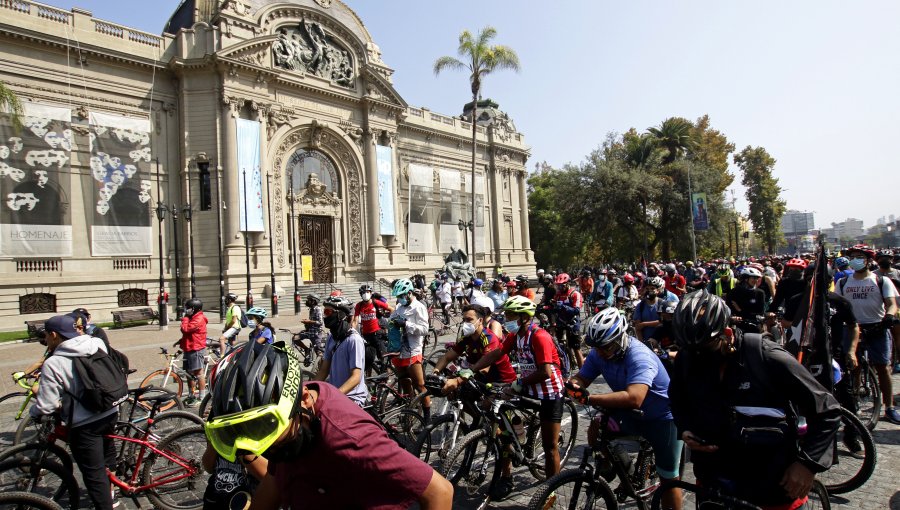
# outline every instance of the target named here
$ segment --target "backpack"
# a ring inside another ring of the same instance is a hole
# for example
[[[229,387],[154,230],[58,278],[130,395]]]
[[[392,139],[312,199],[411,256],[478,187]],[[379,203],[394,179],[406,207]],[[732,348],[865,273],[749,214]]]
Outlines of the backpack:
[[[99,348],[93,355],[72,358],[74,371],[81,381],[83,388],[81,396],[76,398],[81,405],[90,411],[99,413],[111,409],[126,400],[128,392],[127,377],[129,362],[127,357],[120,352],[110,347],[108,353]]]
[[[241,313],[239,319],[239,323],[241,327],[241,328],[245,328],[249,326],[248,320],[246,315],[241,309]],[[237,305],[232,305],[232,307],[237,307]],[[237,308],[240,310],[240,307]]]

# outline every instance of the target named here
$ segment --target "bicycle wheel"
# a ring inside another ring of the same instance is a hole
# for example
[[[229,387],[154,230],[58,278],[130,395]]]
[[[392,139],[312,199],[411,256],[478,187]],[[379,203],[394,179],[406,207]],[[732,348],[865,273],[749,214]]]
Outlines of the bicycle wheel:
[[[841,417],[843,424],[837,435],[833,463],[829,470],[816,475],[830,494],[843,494],[859,488],[869,479],[875,470],[876,462],[876,448],[871,433],[853,413],[842,407],[841,412]],[[860,450],[855,456],[847,446],[852,443],[854,435],[859,442]]]
[[[376,401],[375,405],[377,415],[382,416],[388,412],[405,406],[409,399],[402,395],[398,390],[391,386],[382,383],[377,385],[375,389],[375,393]]]
[[[34,493],[17,491],[3,494],[0,494],[0,510],[63,510],[61,506],[52,500]]]
[[[458,439],[464,432],[465,423],[460,419],[458,427],[454,414],[443,414],[434,416],[431,420],[419,434],[413,447],[410,452],[437,470],[450,450],[456,445]]]
[[[861,422],[871,431],[875,429],[881,415],[882,403],[881,393],[877,375],[874,369],[871,365],[866,365],[865,369],[859,375],[859,385],[854,384],[853,390],[854,396],[857,400],[859,408],[858,416]]]
[[[18,445],[27,444],[36,441],[40,431],[38,425],[27,412],[26,412],[18,422],[18,424],[13,442],[13,444]]]
[[[807,504],[808,510],[830,510],[830,502],[828,492],[824,485],[818,480],[814,480],[812,487],[809,493],[809,498]]]
[[[564,400],[563,417],[557,442],[560,460],[560,470],[564,466],[574,447],[578,431],[578,412],[572,400]],[[545,455],[541,439],[540,423],[535,415],[534,420],[529,427],[530,439],[534,449],[534,453],[528,463],[529,470],[534,477],[540,481],[545,479]]]
[[[584,472],[578,469],[562,471],[539,486],[537,492],[533,495],[528,504],[528,510],[538,510],[563,509],[574,510],[578,509],[591,510],[595,508],[617,508],[615,497],[609,485],[601,478],[593,479]]]
[[[497,445],[484,429],[478,429],[464,436],[459,442],[447,455],[441,465],[440,473],[458,489],[457,494],[464,494],[484,499],[488,497],[489,488],[495,472],[499,456]]]
[[[202,400],[198,409],[198,416],[203,420],[207,419],[211,410],[211,403],[212,393],[208,392]]]
[[[19,426],[21,419],[28,416],[27,403],[29,399],[29,393],[25,392],[15,392],[0,397],[0,449],[4,449],[14,444],[16,432]]]
[[[181,397],[183,393],[185,385],[180,376],[174,370],[170,373],[166,370],[161,369],[150,373],[140,383],[139,387],[144,388],[151,385],[157,388],[163,389]],[[170,409],[176,405],[176,401],[172,401],[160,407],[161,411]],[[139,401],[139,405],[149,410],[151,408],[151,404]],[[168,372],[168,378],[166,377]]]
[[[79,505],[80,493],[78,484],[71,471],[66,469],[62,464],[47,459],[40,463],[36,463],[27,458],[10,458],[0,464],[0,493],[7,493],[15,491],[27,491],[51,499],[61,506],[66,508],[77,509]]]
[[[34,442],[32,443],[14,445],[4,450],[0,451],[0,462],[4,462],[10,459],[26,459],[33,462],[41,455],[46,459],[60,464],[70,472],[73,472],[73,460],[70,454],[64,447],[57,444],[46,444]]]
[[[183,510],[203,508],[203,496],[206,489],[209,475],[201,468],[201,458],[207,446],[207,440],[202,427],[196,426],[177,431],[160,441],[158,448],[182,459],[189,467],[184,467],[161,455],[153,454],[149,456],[143,469],[143,483],[150,484],[161,482],[167,479],[184,475],[189,475],[181,480],[165,483],[148,491],[148,497],[157,508]]]
[[[419,414],[409,409],[398,409],[388,413],[380,419],[382,424],[389,436],[393,440],[404,449],[408,451],[412,451],[419,435],[425,428],[424,418]]]
[[[172,410],[157,414],[150,428],[151,437],[155,437],[157,442],[178,430],[200,425],[201,427],[205,421],[199,416],[189,411],[182,411]]]

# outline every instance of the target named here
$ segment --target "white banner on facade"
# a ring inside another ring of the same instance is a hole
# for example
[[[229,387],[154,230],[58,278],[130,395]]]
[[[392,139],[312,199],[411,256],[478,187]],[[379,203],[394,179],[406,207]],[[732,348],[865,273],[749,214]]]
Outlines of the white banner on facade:
[[[451,169],[440,169],[440,191],[441,201],[440,205],[439,250],[440,254],[447,254],[458,249],[466,247],[461,232],[458,227],[459,220],[463,219],[461,196],[461,180],[459,171]]]
[[[92,251],[92,256],[113,256],[152,255],[152,234],[150,228],[140,227],[95,225],[91,227]]]
[[[71,181],[70,162],[71,151],[75,148],[75,135],[71,129],[71,109],[27,102],[23,104],[22,129],[16,129],[7,113],[0,113],[0,196],[4,197],[0,211],[0,255],[26,257],[55,257],[72,255],[72,234],[70,204],[70,185]]]
[[[91,256],[141,256],[152,255],[152,246],[149,242],[152,232],[150,211],[152,186],[150,172],[152,153],[150,139],[151,125],[148,117],[129,117],[92,111],[88,117],[91,127],[89,135],[91,175],[88,179],[93,186],[93,202],[89,205],[93,219],[91,226]],[[132,240],[136,238],[148,241],[139,243]]]
[[[376,150],[378,185],[379,209],[379,223],[380,235],[396,235],[394,204],[393,181],[393,164],[392,147],[377,145]]]
[[[432,203],[433,185],[433,168],[410,163],[409,168],[409,204],[408,253],[434,253],[435,223],[434,212]]]
[[[477,253],[485,253],[486,228],[485,217],[485,212],[484,208],[486,192],[485,187],[485,178],[483,174],[476,174],[475,185],[475,199],[476,221],[476,237],[475,242],[476,246],[474,252]]]
[[[238,192],[239,197],[240,231],[247,232],[264,232],[262,197],[262,184],[260,166],[260,122],[236,118],[237,128]]]
[[[0,223],[0,253],[6,256],[40,257],[72,257],[72,225],[21,225]]]

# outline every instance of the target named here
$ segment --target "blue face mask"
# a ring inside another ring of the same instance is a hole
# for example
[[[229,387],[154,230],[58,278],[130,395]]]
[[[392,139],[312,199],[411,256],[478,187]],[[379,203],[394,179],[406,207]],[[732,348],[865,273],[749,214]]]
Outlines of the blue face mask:
[[[504,324],[504,328],[507,332],[512,333],[514,334],[518,332],[520,326],[517,320],[514,320],[510,321],[506,321]]]
[[[849,262],[850,268],[855,271],[859,271],[867,267],[867,263],[866,258],[851,258]]]
[[[398,303],[403,306],[405,306],[409,304],[409,299],[405,297],[402,297],[398,298]]]
[[[248,327],[253,328],[255,328],[257,324],[257,321],[252,319],[248,319]]]

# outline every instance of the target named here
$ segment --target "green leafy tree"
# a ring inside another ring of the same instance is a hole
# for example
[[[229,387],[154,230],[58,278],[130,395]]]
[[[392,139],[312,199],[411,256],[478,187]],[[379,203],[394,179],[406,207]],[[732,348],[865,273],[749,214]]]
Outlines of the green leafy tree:
[[[491,45],[490,43],[497,35],[496,28],[487,26],[475,35],[466,30],[460,33],[457,51],[459,58],[451,56],[441,56],[434,63],[433,70],[436,76],[446,69],[461,70],[468,71],[472,96],[472,154],[471,158],[472,172],[472,182],[475,183],[477,138],[477,107],[484,78],[496,70],[506,69],[516,71],[520,70],[520,61],[514,50],[504,45]],[[475,219],[475,202],[472,201],[472,218]],[[475,233],[473,228],[472,236],[473,242],[473,255],[475,251],[474,246]],[[470,257],[474,261],[476,257]]]
[[[746,195],[749,205],[749,218],[757,234],[765,245],[767,252],[771,254],[783,239],[780,222],[786,210],[786,202],[780,198],[781,189],[778,183],[778,179],[774,177],[773,170],[776,162],[763,147],[754,147],[748,146],[734,156],[734,162],[743,172],[742,183],[746,189]]]
[[[4,111],[9,113],[14,129],[19,130],[22,128],[21,115],[22,117],[23,109],[21,103],[16,94],[2,82],[0,82],[0,111]]]
[[[670,164],[680,157],[693,145],[694,141],[692,137],[694,127],[692,123],[686,119],[678,117],[672,117],[664,120],[659,127],[654,127],[648,128],[647,132],[656,139],[656,145],[665,150],[665,155],[662,162],[664,164]]]

